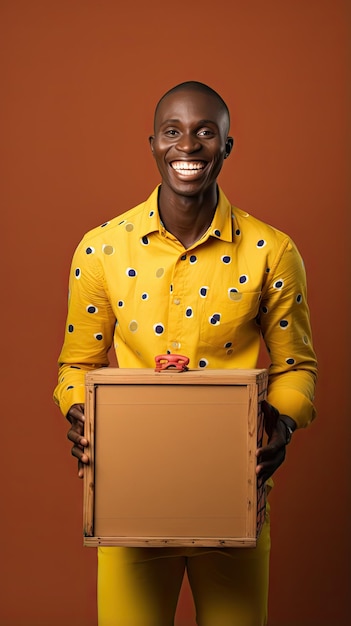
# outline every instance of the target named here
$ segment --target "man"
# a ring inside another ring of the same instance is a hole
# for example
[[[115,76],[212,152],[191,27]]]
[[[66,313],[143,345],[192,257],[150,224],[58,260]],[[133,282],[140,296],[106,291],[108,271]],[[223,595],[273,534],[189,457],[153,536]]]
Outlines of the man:
[[[72,453],[78,460],[80,478],[89,459],[89,443],[83,436],[84,412],[84,376],[87,371],[108,365],[107,352],[113,341],[120,367],[154,367],[154,357],[159,354],[183,354],[189,357],[191,368],[255,368],[262,334],[271,358],[268,398],[264,408],[269,437],[268,444],[257,451],[257,480],[266,481],[284,460],[286,445],[296,427],[305,427],[314,417],[313,397],[317,363],[312,347],[303,263],[293,242],[284,234],[232,206],[217,185],[217,178],[233,147],[233,140],[229,135],[229,114],[227,106],[218,94],[202,83],[188,82],[176,86],[164,95],[156,107],[153,134],[150,138],[150,146],[161,176],[161,184],[145,202],[88,233],[77,248],[71,269],[69,310],[64,344],[60,357],[59,383],[54,398],[72,425],[67,436],[73,444]],[[267,617],[268,573],[270,540],[268,515],[256,549],[158,548],[99,548],[98,597],[99,626],[171,626],[185,569],[194,595],[198,626],[264,626]]]

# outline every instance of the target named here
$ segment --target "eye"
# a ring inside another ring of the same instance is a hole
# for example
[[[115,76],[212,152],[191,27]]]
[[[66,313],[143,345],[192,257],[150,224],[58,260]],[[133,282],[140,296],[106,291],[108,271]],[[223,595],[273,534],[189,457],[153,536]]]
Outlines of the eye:
[[[165,135],[168,136],[173,137],[177,135],[178,131],[172,128],[165,130]]]
[[[199,130],[197,134],[200,136],[209,137],[210,137],[214,136],[214,132],[210,129],[202,128],[204,129]]]

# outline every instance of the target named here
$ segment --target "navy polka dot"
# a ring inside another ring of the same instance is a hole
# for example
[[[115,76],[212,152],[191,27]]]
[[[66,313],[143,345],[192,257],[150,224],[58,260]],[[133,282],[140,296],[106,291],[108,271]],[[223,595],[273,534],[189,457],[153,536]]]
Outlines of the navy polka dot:
[[[231,288],[229,288],[228,291],[229,295],[231,293],[238,293],[238,289],[233,287]]]
[[[238,237],[241,233],[240,229],[236,229],[235,233]]]
[[[196,255],[191,255],[189,259],[189,261],[192,265],[193,264],[197,262],[197,258]]]
[[[287,358],[286,361],[287,364],[291,365],[295,364],[295,359],[293,358]]]
[[[73,385],[69,385],[69,387],[68,385],[66,389],[69,390],[73,389],[75,387]]]
[[[149,217],[153,217],[155,212],[153,211],[155,210],[151,210],[149,214]]]
[[[95,333],[97,334],[94,334],[95,339],[99,341],[101,341],[103,338],[103,334],[99,333]]]
[[[149,240],[147,236],[143,236],[141,239],[141,241],[143,245],[147,245],[149,244]]]
[[[87,247],[85,251],[87,255],[93,254],[95,251],[96,250],[92,247],[91,246]]]
[[[200,359],[198,365],[201,368],[205,368],[208,364],[208,363],[207,359]]]
[[[80,268],[76,268],[75,271],[75,276],[76,278],[80,278],[81,274],[81,272]]]
[[[268,312],[268,310],[267,305],[266,307],[265,305],[261,307],[261,311],[265,314],[269,313]]]
[[[186,260],[187,256],[186,258],[186,254],[185,254],[180,257],[182,261]]]
[[[267,242],[263,239],[260,239],[257,243],[257,247],[260,248],[264,247],[265,246]]]
[[[266,273],[269,273],[270,272],[270,268],[266,268]]]
[[[127,220],[122,220],[122,221],[117,224],[120,225],[121,225],[125,223],[126,221]]]
[[[232,346],[232,342],[227,342],[226,344],[225,342],[224,348],[230,348]]]
[[[68,327],[68,332],[71,333],[74,331],[74,326],[71,324],[69,324]]]
[[[199,291],[200,296],[204,298],[205,297],[207,296],[208,291],[208,287],[206,286],[202,286]]]
[[[164,331],[164,325],[160,323],[153,325],[153,328],[156,335],[161,335]]]
[[[212,325],[218,325],[220,324],[220,320],[221,316],[220,313],[214,313],[209,319],[209,323]]]
[[[119,300],[117,304],[118,307],[121,308],[124,306],[124,302],[123,300]]]
[[[148,293],[144,292],[141,296],[142,301],[143,300],[147,300],[149,297]]]
[[[273,283],[273,287],[280,290],[284,285],[284,281],[281,279],[278,280]]]
[[[300,294],[299,293],[296,297],[296,301],[299,305],[302,301],[302,295]]]
[[[133,268],[127,268],[126,272],[127,276],[131,277],[135,277],[137,275],[137,271]]]
[[[88,313],[93,314],[97,313],[98,311],[97,307],[96,307],[93,305],[89,305],[86,309]]]
[[[78,366],[72,365],[70,367],[71,369],[75,369],[79,370],[82,369]]]
[[[221,257],[221,259],[224,264],[227,264],[231,263],[231,257],[229,255],[225,255]]]
[[[185,312],[186,318],[187,316],[189,318],[193,316],[193,311],[191,307],[187,307],[186,311]]]
[[[215,228],[214,233],[217,237],[220,237],[221,233],[222,232],[218,229],[216,229]]]
[[[281,320],[279,323],[280,327],[284,329],[288,327],[289,323],[287,320]]]
[[[173,284],[171,284],[170,287],[170,293],[174,292],[173,291]]]
[[[246,275],[241,275],[239,278],[240,285],[241,284],[243,284],[247,282],[248,280],[248,276]]]
[[[102,228],[108,225],[110,223],[108,221],[104,223],[101,225],[101,229]]]

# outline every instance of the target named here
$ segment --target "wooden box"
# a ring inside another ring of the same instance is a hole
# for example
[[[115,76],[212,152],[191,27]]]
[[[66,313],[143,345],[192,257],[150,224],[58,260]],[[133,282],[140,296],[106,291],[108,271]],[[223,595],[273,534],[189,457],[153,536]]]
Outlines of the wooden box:
[[[184,372],[168,370],[159,372],[149,369],[128,369],[104,368],[86,375],[86,436],[90,443],[90,463],[84,476],[84,544],[88,546],[233,546],[254,547],[264,519],[265,487],[257,488],[255,451],[262,441],[264,423],[259,402],[266,397],[267,370],[191,370]]]

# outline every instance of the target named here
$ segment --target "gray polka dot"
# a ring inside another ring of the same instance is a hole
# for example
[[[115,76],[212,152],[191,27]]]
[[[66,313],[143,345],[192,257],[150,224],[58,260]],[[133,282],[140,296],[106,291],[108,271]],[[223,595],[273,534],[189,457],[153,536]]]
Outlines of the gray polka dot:
[[[111,245],[105,244],[102,246],[102,250],[105,255],[113,255],[115,251],[114,247]]]

